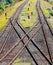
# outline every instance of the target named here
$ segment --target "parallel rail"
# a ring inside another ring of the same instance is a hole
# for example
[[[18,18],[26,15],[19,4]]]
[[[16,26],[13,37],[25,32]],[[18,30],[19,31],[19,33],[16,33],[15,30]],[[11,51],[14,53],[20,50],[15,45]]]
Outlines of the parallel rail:
[[[17,46],[18,43],[14,45],[0,60],[1,62]],[[37,45],[35,45],[35,43],[33,42],[34,45],[39,51],[43,56],[51,64],[50,61],[47,59],[47,57],[41,52],[41,50],[37,47]],[[19,41],[22,41],[23,38],[25,38],[26,35]],[[36,31],[36,34],[39,30]],[[41,25],[39,29],[41,29]],[[9,65],[11,64],[12,60]],[[34,29],[32,28],[32,29]],[[28,35],[27,33],[26,33]],[[11,23],[12,24],[12,23]],[[15,28],[14,28],[15,29]],[[31,39],[30,40],[31,40]],[[19,43],[20,43],[20,42]]]
[[[47,21],[43,13],[41,7],[40,7],[40,2],[38,1],[36,7],[37,7],[38,17],[39,17],[40,24],[41,24],[40,27],[33,33],[33,36],[32,36],[31,37],[28,35],[33,30],[33,28],[39,24],[39,22],[34,26],[31,30],[26,33],[25,30],[21,27],[21,25],[17,22],[17,18],[15,19],[12,18],[12,20],[10,19],[11,28],[8,34],[10,34],[11,33],[11,37],[13,34],[12,34],[12,31],[14,30],[20,39],[17,43],[15,43],[6,54],[0,58],[0,62],[3,61],[20,44],[21,41],[23,43],[23,47],[20,48],[19,51],[15,54],[15,56],[14,55],[12,59],[11,58],[9,62],[7,62],[8,65],[11,65],[14,61],[21,53],[24,50],[25,47],[33,60],[32,58],[36,65],[39,65],[35,58],[34,58],[33,54],[30,52],[29,48],[27,46],[30,43],[30,41],[32,42],[33,45],[41,54],[45,58],[49,65],[52,65],[52,58],[51,58],[50,50],[49,50],[48,43],[46,38],[43,26],[45,24],[45,22],[42,23],[42,21],[39,13],[38,8],[40,8],[41,13],[42,12],[42,14],[45,21],[46,21],[46,24],[48,25],[48,28],[49,28],[50,32],[52,35],[53,36],[53,33],[50,27],[49,27],[49,24],[47,23]],[[36,43],[32,40],[35,35],[37,34],[37,32],[39,32],[39,30],[42,28],[43,35],[45,40],[45,39],[46,45],[47,46],[48,54],[49,54],[50,60],[45,56],[45,54],[39,49],[39,47],[36,45]],[[18,25],[25,35],[22,38],[18,32],[15,27],[14,27],[16,23],[18,27]],[[8,39],[10,39],[10,36],[9,35],[7,35],[6,39],[5,40],[4,44],[3,44],[2,48],[1,48],[0,55],[1,54],[4,48],[7,43]],[[28,41],[26,42],[23,41],[23,39],[26,37],[28,38]],[[3,34],[5,31],[2,33]],[[37,5],[39,5],[37,6]],[[12,21],[12,20],[14,20]],[[13,22],[13,21],[15,21]]]
[[[45,21],[47,25],[52,36],[53,36],[53,33],[48,23],[42,10],[40,6],[40,2],[38,1],[36,6],[37,10],[40,23],[41,24],[43,24]],[[50,60],[51,60],[51,64],[52,62],[51,53],[50,52],[48,44],[47,38],[45,34],[44,27],[42,25],[41,29],[42,28],[43,35],[47,48]],[[43,19],[42,21],[41,16],[41,14]],[[39,13],[39,11],[40,11],[40,12]]]

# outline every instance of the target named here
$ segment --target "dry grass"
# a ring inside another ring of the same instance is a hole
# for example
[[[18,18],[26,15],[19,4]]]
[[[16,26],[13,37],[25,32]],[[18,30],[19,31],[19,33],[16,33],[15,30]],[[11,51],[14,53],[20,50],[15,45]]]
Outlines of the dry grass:
[[[14,61],[13,65],[31,65],[31,63],[29,62],[21,62],[21,59],[18,58]]]
[[[0,17],[0,30],[2,30],[7,23],[9,19],[14,13],[19,5],[23,3],[25,0],[18,2],[13,5],[12,6],[7,8]],[[5,16],[5,13],[7,13],[7,16]]]
[[[37,13],[35,7],[37,0],[29,0],[28,4],[24,7],[19,17],[19,23],[24,27],[30,27],[34,26],[34,25],[37,20]],[[31,14],[32,11],[32,16]],[[29,11],[28,9],[29,7]],[[28,17],[29,15],[29,19]]]

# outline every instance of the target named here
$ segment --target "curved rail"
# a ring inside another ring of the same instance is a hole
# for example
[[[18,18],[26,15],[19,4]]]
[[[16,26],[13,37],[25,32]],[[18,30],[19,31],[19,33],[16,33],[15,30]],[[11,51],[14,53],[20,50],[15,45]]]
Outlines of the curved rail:
[[[9,19],[9,22],[11,20],[14,23],[14,20],[18,17],[19,17],[19,15],[23,7],[24,7],[25,4],[29,1],[27,0],[23,3],[17,8],[16,12],[13,14],[13,16]],[[5,47],[5,45],[9,37],[10,38],[9,35],[8,35],[12,29],[10,29],[4,41],[4,44],[2,46],[0,51],[0,54],[2,53],[4,47]],[[4,34],[7,27],[8,27],[9,24],[7,25],[1,35],[1,38],[3,34]],[[15,25],[15,24],[14,24]]]

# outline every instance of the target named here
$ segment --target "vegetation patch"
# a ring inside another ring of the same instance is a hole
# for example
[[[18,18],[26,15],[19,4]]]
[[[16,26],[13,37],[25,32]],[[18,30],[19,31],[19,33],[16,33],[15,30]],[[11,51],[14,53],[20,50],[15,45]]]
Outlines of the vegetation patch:
[[[38,0],[29,0],[28,4],[24,7],[19,17],[19,23],[25,28],[26,27],[30,27],[34,26],[34,25],[37,20],[37,14],[35,6],[37,1]]]
[[[50,4],[49,2],[42,0],[40,0],[41,7],[46,17],[52,28],[53,28],[53,4]]]
[[[24,63],[26,62],[23,63],[19,62],[21,63],[16,63],[12,65],[31,65],[31,63],[26,63],[28,62]]]
[[[21,62],[21,59],[17,58],[12,65],[31,65],[31,63],[29,62]]]
[[[44,13],[46,17],[49,17],[50,15],[49,11],[47,9],[42,11],[44,12]]]
[[[19,5],[20,7],[20,3],[21,4],[26,0],[21,0],[23,1],[18,2],[13,5],[9,7],[4,11],[0,17],[0,30],[1,30],[5,27],[8,22],[9,18],[13,15],[16,10]]]

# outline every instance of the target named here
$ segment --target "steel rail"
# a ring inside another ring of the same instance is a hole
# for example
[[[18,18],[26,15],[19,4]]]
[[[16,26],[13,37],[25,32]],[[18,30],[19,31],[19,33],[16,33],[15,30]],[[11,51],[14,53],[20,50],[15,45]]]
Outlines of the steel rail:
[[[18,22],[17,20],[15,21],[20,28],[23,32],[25,34],[26,34],[27,38],[29,39],[30,38],[29,35],[27,35],[24,29],[22,27]],[[42,61],[43,61],[41,57],[36,53],[38,57],[39,56]],[[35,26],[36,26],[40,23],[38,21],[38,24],[37,22]],[[30,41],[31,41],[31,40],[30,39]]]
[[[0,39],[2,36],[5,32],[9,24],[10,23],[8,23],[3,30],[1,36],[0,34]]]
[[[52,36],[53,36],[53,33],[49,24],[48,21],[47,21],[45,16],[41,8],[40,6],[40,8],[41,10],[46,23]]]
[[[16,9],[16,10],[14,14],[13,13],[13,17],[12,15],[10,19],[9,17],[9,22],[11,18],[12,20],[12,22],[15,17],[15,15],[17,11],[17,9],[19,9],[20,6],[23,6],[21,5],[25,3],[26,5],[26,1],[28,2],[28,0],[27,0],[25,1]],[[9,23],[8,21],[8,23],[5,27],[1,35],[0,34],[0,39],[2,36],[5,32],[7,27],[8,27]],[[21,7],[21,9],[22,9],[22,8]],[[20,13],[20,12],[19,11],[19,13]],[[19,15],[18,14],[18,16],[19,16]]]
[[[17,41],[19,42],[12,46],[12,48],[0,59],[0,62],[12,51],[21,41],[23,39],[27,36],[25,35],[24,35],[21,40]],[[25,33],[28,34],[34,29],[32,28],[29,32]]]
[[[0,55],[2,53],[3,49],[4,49],[6,44],[7,44],[7,42],[13,34],[12,33],[13,29],[11,25],[11,28],[8,33],[4,41],[3,40],[3,44],[0,50]],[[14,21],[14,25],[15,27],[15,23]],[[10,33],[10,37],[9,35]]]
[[[21,41],[22,40],[27,36],[25,35],[21,38],[23,39],[21,39],[14,45],[12,47],[1,59],[0,57],[0,62],[12,51]],[[25,34],[28,34],[32,31],[34,27],[30,30],[30,31]]]
[[[24,49],[26,45],[27,46],[28,45],[30,41],[36,34],[40,29],[41,25],[38,30],[34,32],[33,36],[31,36],[27,42],[25,42],[24,46],[20,48],[18,52],[16,54],[8,64],[9,65],[11,65],[14,61],[20,54]]]
[[[17,42],[5,55],[0,59],[0,63],[12,50],[19,44]],[[48,62],[50,65],[51,63],[47,58],[38,47],[37,45],[34,45],[40,52]],[[30,32],[29,30],[28,34]],[[40,28],[41,28],[41,27],[40,26]],[[37,30],[37,32],[38,32],[38,31]],[[22,39],[23,39],[23,38],[22,37]],[[20,42],[20,41],[19,40],[19,42]]]
[[[22,29],[22,31],[26,34],[26,33],[23,29],[16,20],[17,25]],[[31,41],[33,40],[29,40],[33,43],[34,46],[36,44]],[[29,39],[30,38],[29,35],[26,35],[28,38]],[[42,26],[41,27],[42,29]],[[44,32],[44,31],[43,30],[43,32]],[[43,35],[44,35],[44,34],[43,33]]]
[[[12,32],[10,31],[7,35],[7,36],[3,42],[2,46],[0,50],[0,55],[5,47],[6,43],[9,38],[9,34]]]
[[[48,50],[49,57],[51,61],[52,64],[52,60],[49,48],[47,40],[44,29],[43,25],[42,28],[41,26],[42,30],[45,42],[47,47],[47,52]],[[42,22],[39,11],[38,6],[36,5],[37,10],[39,19],[40,20],[40,24],[42,24]],[[39,4],[39,6],[40,6],[39,1],[37,4]],[[40,8],[41,7],[39,7],[39,8]]]
[[[15,20],[16,18],[14,19],[15,15],[16,14],[17,10],[16,10],[16,12],[13,14],[13,16],[9,19],[9,22],[10,20],[12,21]],[[0,37],[0,39],[5,32],[6,28],[8,27],[9,23],[7,24]],[[26,4],[26,1],[20,5],[17,9],[19,10],[19,8],[21,6],[23,7],[20,10],[24,7],[21,5],[24,4],[25,5]],[[0,54],[5,46],[5,43],[3,45],[0,51]],[[18,12],[20,13],[21,11]],[[17,16],[19,16],[19,14]],[[28,2],[28,1],[27,1]],[[25,3],[25,4],[24,3]],[[7,35],[8,36],[8,35]],[[7,38],[7,37],[6,37]]]
[[[12,25],[14,30],[21,40],[21,38],[19,34],[13,25],[11,21],[11,25]],[[23,32],[24,32],[23,28],[18,24],[17,20],[14,22],[16,22],[19,27],[20,27]],[[32,55],[31,56],[35,63],[35,58],[33,58],[33,56],[28,49],[26,49],[30,52],[28,53]],[[38,57],[39,56],[40,57],[42,61],[43,61],[41,57],[36,53]],[[37,26],[39,22],[37,22],[35,26]],[[22,39],[22,43],[25,44],[23,40]],[[25,33],[26,35],[26,32]],[[28,37],[28,39],[29,39],[29,38]]]
[[[34,61],[36,65],[38,65],[37,61],[35,59],[30,51],[26,45],[25,47],[33,60]],[[21,36],[20,35],[13,25],[12,22],[10,22],[14,30],[20,39],[21,39]],[[20,41],[24,44],[26,43],[22,40]]]
[[[11,26],[12,24],[14,31],[15,29],[16,34],[19,36],[20,40],[21,38],[18,32],[13,25],[11,21]],[[34,62],[37,63],[37,62],[34,61],[36,61],[34,57],[33,59],[33,56],[29,50],[29,48],[28,50],[26,45],[26,48],[31,56]],[[17,24],[21,29],[24,33],[25,35],[26,33],[22,27],[21,27],[17,21],[18,20],[15,21]],[[42,61],[43,61],[41,57],[36,53],[38,57],[39,56],[40,57]],[[22,39],[22,43],[25,44],[23,40]],[[37,26],[39,22],[37,23],[36,24],[35,26]],[[27,36],[28,40],[29,38],[28,37],[30,36]],[[38,64],[36,64],[36,65],[37,65]]]
[[[19,43],[17,43],[13,46],[12,47],[4,56],[0,59],[0,63],[12,50],[20,43],[21,40],[19,40]],[[51,63],[47,58],[38,47],[37,45],[34,45],[40,52],[45,58],[48,62],[50,65]],[[33,28],[27,33],[28,34]],[[26,34],[25,36],[21,39],[25,38]],[[40,28],[41,28],[41,27],[40,26]],[[37,31],[38,33],[38,30]]]
[[[42,53],[44,58],[46,58],[44,54]],[[46,59],[47,60],[48,62],[48,59]],[[35,44],[34,43],[34,45],[35,45]],[[41,52],[40,51],[40,53],[41,53]],[[49,62],[50,62],[51,61],[49,61]]]
[[[39,3],[39,7],[41,11],[46,23],[52,36],[53,36],[53,33],[49,24],[46,18],[40,5],[40,1],[38,1]]]

